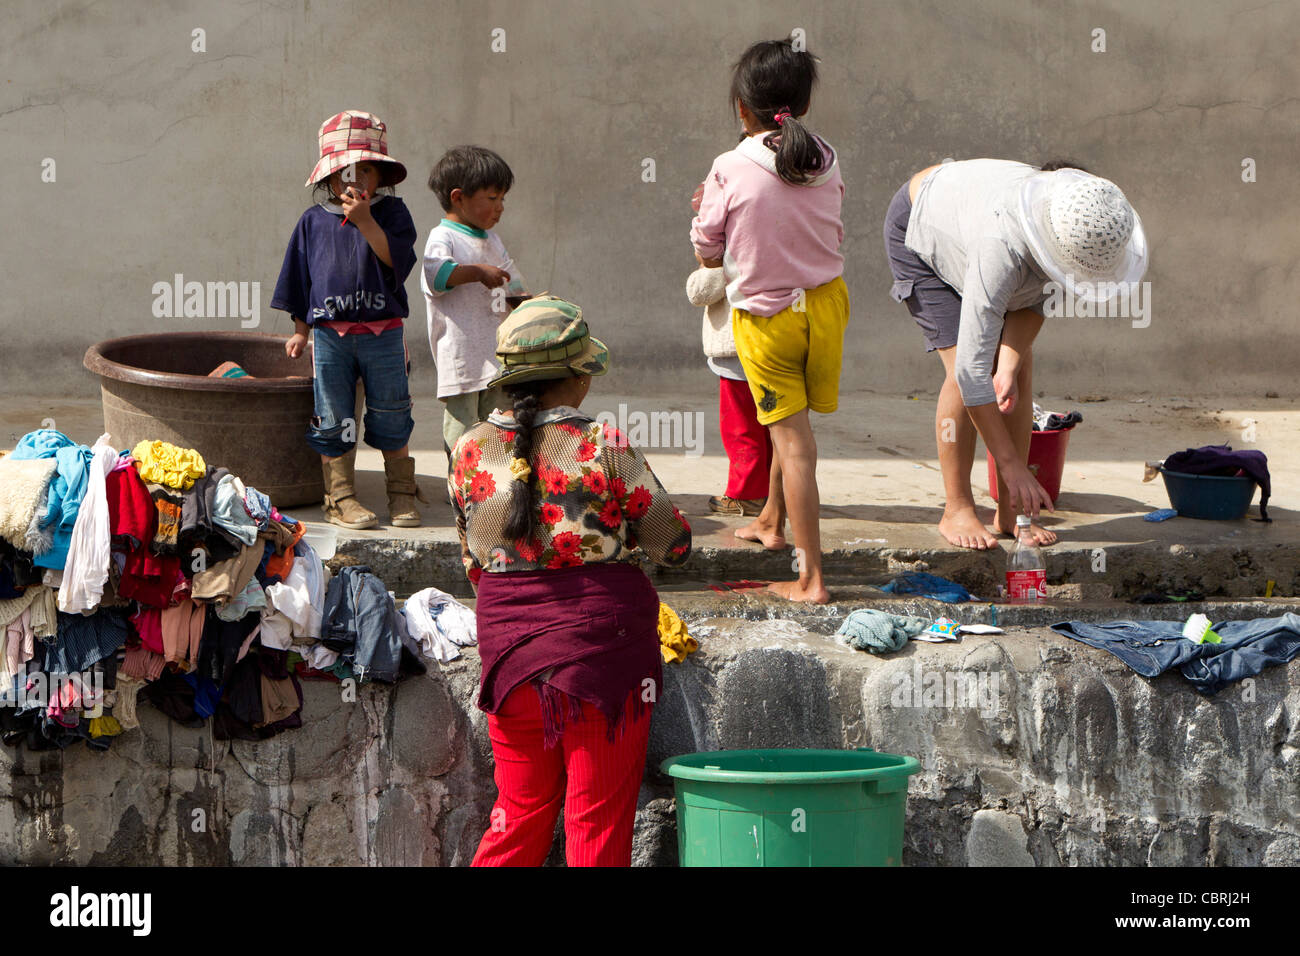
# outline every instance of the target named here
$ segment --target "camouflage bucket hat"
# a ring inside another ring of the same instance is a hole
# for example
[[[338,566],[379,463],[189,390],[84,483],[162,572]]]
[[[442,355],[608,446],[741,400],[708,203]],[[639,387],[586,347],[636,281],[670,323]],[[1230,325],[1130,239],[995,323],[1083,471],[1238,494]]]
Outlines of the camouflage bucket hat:
[[[511,312],[498,328],[496,353],[503,369],[486,387],[532,381],[565,378],[578,375],[603,375],[609,368],[609,353],[605,344],[590,335],[579,306],[556,297],[543,294],[526,300]]]

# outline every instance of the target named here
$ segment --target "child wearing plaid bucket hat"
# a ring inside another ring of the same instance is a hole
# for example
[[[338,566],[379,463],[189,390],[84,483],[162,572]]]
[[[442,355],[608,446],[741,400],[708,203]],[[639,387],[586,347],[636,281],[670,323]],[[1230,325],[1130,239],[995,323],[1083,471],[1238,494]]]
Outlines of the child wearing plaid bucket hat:
[[[407,176],[405,166],[388,155],[385,125],[378,117],[364,111],[346,110],[325,121],[318,132],[320,156],[305,185],[315,188],[317,202],[303,213],[291,236],[271,305],[290,314],[296,329],[285,345],[291,359],[301,356],[311,335],[315,409],[306,440],[321,456],[325,485],[324,513],[327,521],[353,530],[376,526],[377,516],[358,502],[355,491],[356,382],[362,380],[365,391],[364,441],[383,454],[390,519],[394,526],[415,527],[421,523],[416,501],[424,500],[415,481],[415,464],[407,446],[413,427],[403,323],[410,311],[403,283],[414,267],[416,230],[407,206],[391,190]]]

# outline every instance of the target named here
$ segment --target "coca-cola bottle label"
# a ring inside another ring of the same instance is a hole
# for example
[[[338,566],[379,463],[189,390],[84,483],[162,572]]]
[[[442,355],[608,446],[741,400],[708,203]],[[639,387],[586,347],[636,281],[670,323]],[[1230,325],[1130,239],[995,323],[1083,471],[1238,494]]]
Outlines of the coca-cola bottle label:
[[[1035,570],[1020,570],[1007,572],[1007,588],[1009,599],[1015,601],[1037,602],[1045,595],[1045,569],[1039,569]]]

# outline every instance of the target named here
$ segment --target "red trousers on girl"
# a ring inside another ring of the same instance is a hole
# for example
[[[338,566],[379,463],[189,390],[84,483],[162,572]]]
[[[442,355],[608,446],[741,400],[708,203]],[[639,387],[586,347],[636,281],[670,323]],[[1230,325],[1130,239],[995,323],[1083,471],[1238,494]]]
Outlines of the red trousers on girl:
[[[768,496],[772,454],[768,429],[758,423],[756,406],[748,382],[719,377],[719,423],[723,444],[729,460],[729,473],[726,496],[738,500],[764,499]]]
[[[634,720],[633,699],[630,694],[623,722],[612,744],[606,738],[607,719],[590,703],[582,701],[582,720],[567,720],[559,745],[547,750],[543,745],[543,718],[539,695],[530,682],[509,693],[496,714],[488,714],[498,793],[488,824],[471,866],[541,866],[551,849],[556,821],[563,804],[567,866],[630,866],[637,798],[644,771],[650,725],[650,704],[644,705],[641,720]]]

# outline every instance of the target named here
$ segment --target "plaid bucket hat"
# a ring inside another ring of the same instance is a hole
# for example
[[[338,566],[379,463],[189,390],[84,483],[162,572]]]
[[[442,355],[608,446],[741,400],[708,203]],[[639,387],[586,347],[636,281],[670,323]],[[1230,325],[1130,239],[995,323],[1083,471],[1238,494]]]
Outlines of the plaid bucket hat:
[[[310,187],[337,171],[356,163],[368,161],[387,164],[384,185],[394,186],[406,178],[406,167],[388,155],[385,124],[375,115],[359,110],[346,110],[327,119],[320,127],[318,133],[320,156],[305,185]]]
[[[531,381],[565,378],[583,374],[595,376],[605,374],[609,366],[609,353],[605,344],[590,335],[579,306],[556,297],[543,294],[526,300],[511,312],[498,328],[496,353],[502,364],[502,370],[486,387]]]

